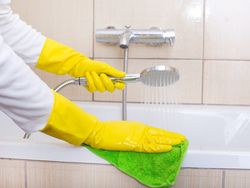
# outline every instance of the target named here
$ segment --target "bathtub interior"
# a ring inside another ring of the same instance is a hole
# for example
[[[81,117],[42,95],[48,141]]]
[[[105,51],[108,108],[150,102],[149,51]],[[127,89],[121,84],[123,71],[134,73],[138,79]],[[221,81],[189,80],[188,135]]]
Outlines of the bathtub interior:
[[[237,149],[244,149],[248,150],[250,147],[250,107],[228,106],[193,105],[182,105],[177,108],[181,108],[181,115],[177,117],[182,118],[185,134],[190,143],[189,147],[194,148]],[[121,103],[87,102],[76,102],[83,110],[98,117],[99,120],[104,121],[121,120]],[[1,130],[0,133],[0,139],[11,140],[17,140],[23,138],[24,133],[10,118],[0,111],[1,122],[0,125]],[[144,104],[128,104],[128,121],[138,121],[144,123],[145,117],[143,110]],[[32,134],[30,138],[32,140],[36,140],[40,142],[45,142],[64,143],[64,142],[41,133],[37,132]],[[164,128],[156,125],[154,125],[155,127]]]

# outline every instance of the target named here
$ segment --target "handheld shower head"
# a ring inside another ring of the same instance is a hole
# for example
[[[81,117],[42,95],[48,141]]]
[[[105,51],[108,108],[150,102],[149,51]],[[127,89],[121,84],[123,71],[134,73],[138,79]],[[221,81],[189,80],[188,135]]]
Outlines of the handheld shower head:
[[[178,81],[180,77],[179,75],[179,71],[175,68],[170,66],[169,66],[160,65],[149,68],[147,68],[142,71],[140,75],[140,81],[144,84],[149,86],[160,87],[169,85],[173,84]]]
[[[173,84],[178,81],[180,77],[177,69],[173,67],[163,65],[159,65],[153,67],[144,69],[140,74],[127,74],[125,77],[121,78],[109,77],[114,83],[118,82],[131,83],[141,82],[146,85],[150,86],[159,87],[165,86]],[[76,85],[88,85],[85,77],[80,77],[82,78],[76,78],[75,81],[74,81]]]

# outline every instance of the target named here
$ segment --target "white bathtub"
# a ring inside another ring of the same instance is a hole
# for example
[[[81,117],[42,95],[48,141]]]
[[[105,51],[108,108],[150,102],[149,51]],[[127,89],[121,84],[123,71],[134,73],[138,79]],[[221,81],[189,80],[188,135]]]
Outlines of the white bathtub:
[[[185,123],[186,136],[190,142],[189,149],[181,167],[212,168],[250,169],[250,107],[226,106],[190,105],[181,105],[182,113],[181,117]],[[69,162],[95,163],[108,164],[108,162],[93,154],[84,147],[76,147],[64,142],[40,133],[36,133],[31,135],[30,139],[26,140],[23,139],[24,132],[17,126],[4,114],[0,111],[0,158],[52,161]],[[121,120],[121,104],[117,103],[85,102],[74,102],[86,111],[96,116],[102,121],[111,120]],[[141,104],[128,104],[128,120],[139,121],[144,118],[141,110],[145,107]]]

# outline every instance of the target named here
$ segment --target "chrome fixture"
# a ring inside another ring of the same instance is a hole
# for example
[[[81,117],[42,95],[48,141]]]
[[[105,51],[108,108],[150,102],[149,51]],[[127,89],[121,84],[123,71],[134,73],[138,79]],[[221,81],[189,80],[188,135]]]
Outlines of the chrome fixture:
[[[144,44],[150,44],[153,46],[157,46],[166,43],[168,43],[173,47],[175,40],[175,34],[174,30],[171,29],[167,30],[162,30],[161,28],[157,27],[153,27],[148,30],[136,29],[129,30],[130,26],[126,26],[125,25],[126,29],[117,29],[113,26],[110,26],[105,29],[100,29],[96,31],[96,41],[102,43],[107,43],[111,45],[113,45],[117,43],[119,43],[120,48],[127,48],[131,44],[129,43]]]
[[[156,47],[160,45],[165,43],[169,43],[171,47],[173,47],[175,40],[175,34],[174,30],[162,30],[161,28],[157,27],[153,27],[148,30],[137,29],[133,29],[131,30],[129,24],[124,27],[127,29],[117,29],[117,28],[113,26],[109,26],[104,29],[100,29],[96,31],[96,41],[102,43],[106,43],[110,45],[114,45],[118,43],[119,43],[119,47],[125,50],[124,53],[124,69],[123,71],[127,73],[128,54],[128,50],[131,43],[142,44],[149,44],[152,46]],[[127,90],[126,86],[123,90],[122,97],[122,118],[123,120],[127,120],[127,98],[126,100],[127,94]]]
[[[125,87],[122,92],[122,120],[127,120],[127,87]],[[130,40],[129,42],[128,40],[128,44],[127,48],[124,49],[124,65],[123,70],[127,75],[128,61],[128,54],[129,48],[128,48]],[[121,48],[121,45],[120,46]]]
[[[130,26],[126,25],[128,26],[124,26],[128,29],[126,31],[121,34],[119,42],[119,47],[123,49],[127,49],[129,47],[130,43],[134,36],[132,32],[129,30]]]
[[[127,74],[125,77],[121,78],[109,77],[114,83],[119,82],[123,82],[127,84],[130,83],[134,83],[141,82],[146,85],[150,86],[165,86],[173,84],[179,80],[179,73],[177,69],[173,67],[169,66],[161,65],[157,65],[159,66],[156,66],[144,69],[140,74]],[[88,85],[86,77],[79,77],[81,78],[77,78],[65,81],[55,88],[56,93],[57,92],[68,85],[74,84],[75,85],[82,86],[86,86]],[[157,82],[161,83],[158,85]],[[168,78],[172,77],[171,78],[171,79]]]

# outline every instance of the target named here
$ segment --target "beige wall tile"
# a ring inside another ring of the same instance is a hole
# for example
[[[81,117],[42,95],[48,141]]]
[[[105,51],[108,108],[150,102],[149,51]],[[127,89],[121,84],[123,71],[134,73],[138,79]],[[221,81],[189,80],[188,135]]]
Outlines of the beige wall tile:
[[[138,182],[134,179],[122,172],[117,169],[111,165],[89,164],[82,164],[47,162],[42,162],[28,161],[27,164],[27,187],[46,188],[54,187],[67,188],[82,188],[80,187],[89,188],[97,188],[101,187],[116,188],[147,188]],[[194,169],[182,169],[179,174],[176,183],[172,188],[221,188],[222,182],[222,170]]]
[[[113,166],[109,165],[87,164],[58,163],[52,162],[27,162],[27,187],[46,188],[58,187],[63,188],[98,188],[102,187],[113,188],[147,188],[132,178],[118,170]]]
[[[92,99],[92,94],[87,91],[84,87],[72,85],[70,85],[64,88],[60,91],[58,92],[67,98],[71,100],[91,101]],[[32,68],[32,69],[48,86],[53,89],[63,82],[67,80],[72,79],[72,77],[68,75],[57,75],[43,71],[37,68]]]
[[[24,161],[14,160],[4,159],[0,159],[0,187],[3,188],[23,188],[25,187],[25,183],[24,166]]]
[[[93,1],[87,0],[78,0],[74,1],[68,0],[35,0],[37,1],[29,0],[12,0],[11,6],[14,13],[19,14],[22,20],[26,22],[45,36],[52,39],[64,44],[72,48],[89,57],[93,57]]]
[[[225,172],[225,187],[228,188],[249,188],[250,186],[250,171],[245,171],[229,170]]]
[[[206,0],[205,33],[205,59],[250,59],[250,55],[249,51],[250,47],[250,27],[249,23],[250,11],[249,12],[250,1],[246,0],[239,1],[231,0],[219,0],[221,1],[213,0]]]
[[[249,83],[250,81],[250,61],[205,61],[204,70],[204,88],[203,95],[205,104],[227,104],[250,105],[250,95],[249,97],[250,87]]]
[[[126,25],[130,25],[132,29],[148,29],[155,26],[160,27],[163,29],[174,29],[176,33],[176,42],[173,48],[166,44],[159,47],[151,47],[150,45],[132,44],[129,49],[129,57],[138,58],[201,58],[202,50],[202,18],[203,14],[202,12],[203,8],[202,4],[203,0],[183,0],[179,1],[163,0],[136,0],[138,1],[130,0],[125,1],[123,0],[95,0],[94,9],[95,7],[94,20],[94,26],[95,30],[105,28],[110,25],[115,26],[119,29],[124,29]],[[94,43],[94,57],[123,57],[123,50],[116,45],[112,47],[102,43]]]
[[[175,185],[170,188],[221,188],[222,182],[222,171],[220,170],[211,170],[187,169],[183,169],[185,170],[181,170],[179,174],[176,182]]]

